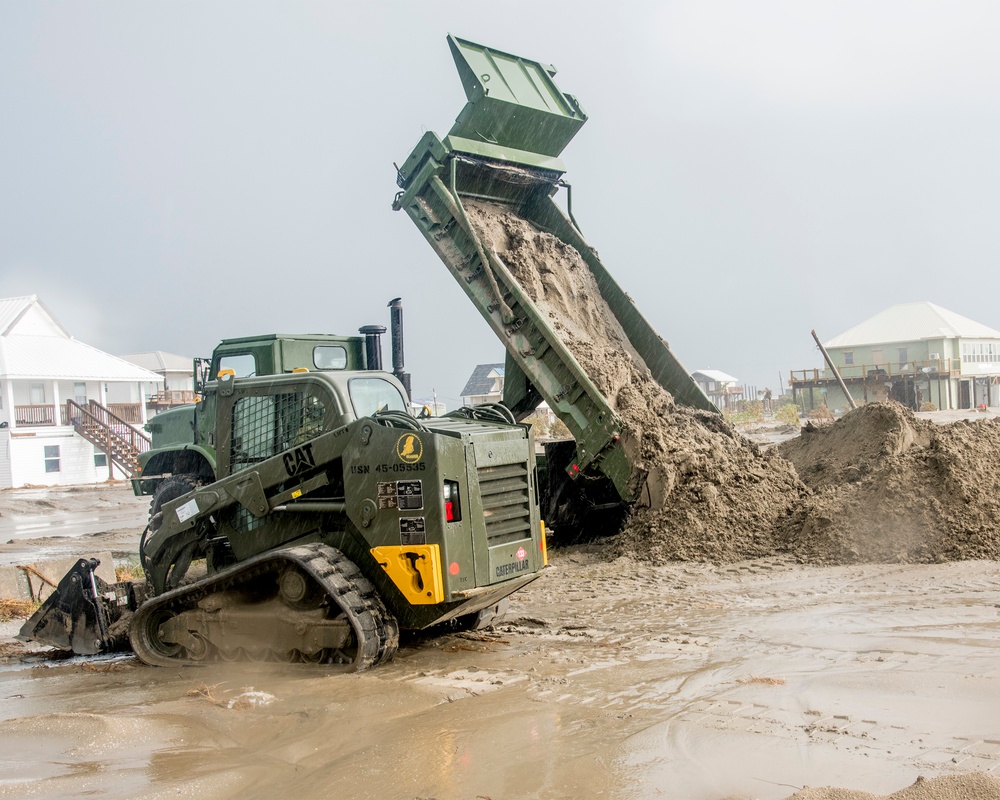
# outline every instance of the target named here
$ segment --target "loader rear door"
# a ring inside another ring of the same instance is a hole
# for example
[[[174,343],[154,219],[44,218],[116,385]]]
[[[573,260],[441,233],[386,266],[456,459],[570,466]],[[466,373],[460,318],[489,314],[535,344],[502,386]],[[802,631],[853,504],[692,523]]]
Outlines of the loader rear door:
[[[470,485],[474,487],[473,510],[482,521],[472,529],[477,586],[484,586],[498,583],[536,571],[541,568],[541,560],[536,471],[531,437],[525,440],[519,430],[519,437],[474,439],[468,449],[469,455]]]

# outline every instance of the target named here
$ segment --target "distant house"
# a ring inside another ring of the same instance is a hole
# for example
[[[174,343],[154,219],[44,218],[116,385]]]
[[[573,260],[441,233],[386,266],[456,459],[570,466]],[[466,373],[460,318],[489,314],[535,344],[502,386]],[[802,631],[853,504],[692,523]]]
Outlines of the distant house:
[[[160,351],[144,352],[124,354],[119,357],[162,377],[162,383],[151,383],[144,385],[144,396],[150,416],[176,405],[193,403],[195,399],[193,358]]]
[[[465,407],[491,402],[501,402],[503,393],[505,364],[501,363],[477,365],[461,393]]]
[[[695,371],[691,375],[692,379],[696,382],[710,400],[720,409],[730,408],[736,401],[743,399],[745,390],[737,378],[718,370],[707,369]]]
[[[129,458],[121,449],[124,441],[132,439],[147,419],[142,386],[161,383],[161,376],[73,339],[35,295],[0,300],[0,488],[32,485],[69,485],[99,482],[111,477],[108,452],[113,460]],[[114,470],[114,477],[123,477],[125,468]],[[102,427],[99,436],[91,423]]]
[[[1000,406],[1000,331],[928,302],[894,305],[827,341],[824,345],[856,404],[891,399],[917,410],[933,405],[936,409],[970,409],[979,405]],[[791,371],[790,385],[798,403],[806,411],[824,404],[833,410],[845,409],[849,406],[832,370],[825,365],[821,368]]]

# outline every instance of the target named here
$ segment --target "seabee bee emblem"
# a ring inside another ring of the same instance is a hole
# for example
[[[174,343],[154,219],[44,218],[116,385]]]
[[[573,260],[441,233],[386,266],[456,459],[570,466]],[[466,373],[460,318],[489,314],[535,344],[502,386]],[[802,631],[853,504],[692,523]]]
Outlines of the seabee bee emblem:
[[[421,459],[423,450],[422,443],[418,436],[412,433],[402,434],[397,442],[396,449],[397,456],[403,463],[413,464],[418,463]]]

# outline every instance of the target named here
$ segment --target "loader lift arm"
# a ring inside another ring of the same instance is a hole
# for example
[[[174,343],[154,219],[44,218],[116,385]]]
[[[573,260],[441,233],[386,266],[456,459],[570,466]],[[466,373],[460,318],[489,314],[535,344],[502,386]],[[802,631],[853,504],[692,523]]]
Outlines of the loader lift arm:
[[[258,463],[251,469],[242,470],[203,488],[198,488],[163,505],[159,515],[151,520],[150,533],[144,538],[140,550],[143,566],[156,594],[176,588],[194,559],[203,556],[206,540],[214,534],[213,517],[224,509],[238,503],[257,519],[276,513],[315,512],[346,513],[347,501],[310,501],[302,499],[332,482],[328,470],[341,459],[345,451],[357,438],[364,442],[370,436],[374,425],[398,426],[400,420],[394,411],[355,421],[292,447]],[[409,424],[419,426],[418,421],[410,419]]]

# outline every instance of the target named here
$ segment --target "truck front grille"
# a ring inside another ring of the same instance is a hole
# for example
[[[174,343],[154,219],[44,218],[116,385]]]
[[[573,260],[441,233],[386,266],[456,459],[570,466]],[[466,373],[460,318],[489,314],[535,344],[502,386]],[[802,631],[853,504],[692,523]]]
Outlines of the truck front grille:
[[[530,486],[526,463],[515,463],[501,466],[478,468],[478,474],[488,545],[493,546],[531,538],[530,504],[529,499]]]

